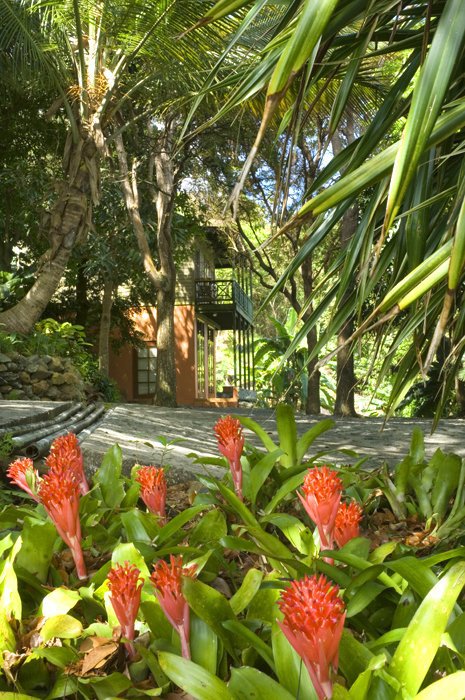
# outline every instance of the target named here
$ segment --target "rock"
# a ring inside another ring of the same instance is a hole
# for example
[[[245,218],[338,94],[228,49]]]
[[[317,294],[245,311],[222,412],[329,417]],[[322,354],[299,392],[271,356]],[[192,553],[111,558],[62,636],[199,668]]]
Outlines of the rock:
[[[55,386],[59,386],[64,384],[66,380],[65,381],[64,376],[62,373],[54,372],[51,377],[51,384]]]
[[[31,373],[31,376],[33,380],[37,380],[46,379],[50,378],[52,375],[52,371],[51,373],[48,369],[47,370],[45,364],[44,367]]]
[[[62,374],[65,383],[70,385],[74,385],[79,383],[80,379],[79,375],[75,372],[73,371],[69,371]]]
[[[44,379],[39,381],[32,384],[32,391],[34,395],[39,396],[43,396],[45,395],[47,391],[49,386],[48,382]]]
[[[63,363],[61,358],[57,357],[52,357],[51,356],[49,364],[48,362],[49,369],[55,372],[56,371],[62,371],[63,369]]]
[[[7,394],[5,398],[9,400],[20,400],[26,398],[26,395],[24,391],[20,389],[15,388]]]
[[[56,400],[61,398],[61,393],[60,389],[56,386],[49,386],[46,396],[49,399]]]
[[[82,398],[80,393],[75,386],[69,385],[62,385],[60,393],[60,400],[70,400]]]
[[[38,373],[45,373],[49,372],[49,370],[46,364],[40,361],[35,361],[35,360],[27,363],[26,368],[27,366],[27,371],[32,375]]]
[[[9,398],[30,399],[74,400],[83,398],[83,381],[81,376],[74,366],[70,358],[53,357],[49,355],[40,356],[36,355],[28,357],[10,353],[6,354],[0,353],[0,396]]]

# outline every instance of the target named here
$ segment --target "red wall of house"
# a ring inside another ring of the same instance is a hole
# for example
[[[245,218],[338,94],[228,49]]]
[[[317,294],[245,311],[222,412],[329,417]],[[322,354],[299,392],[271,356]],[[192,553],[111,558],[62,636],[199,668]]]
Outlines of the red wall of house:
[[[190,405],[194,403],[196,382],[195,369],[195,308],[191,306],[176,306],[174,315],[175,331],[175,353],[177,388],[177,404],[182,405]],[[111,351],[110,358],[110,376],[116,381],[125,400],[130,401],[142,401],[135,396],[135,356],[134,349],[128,345],[122,348],[118,353]],[[137,330],[142,333],[145,341],[156,341],[156,311],[152,307],[134,312],[133,317]],[[150,400],[144,398],[145,403]]]

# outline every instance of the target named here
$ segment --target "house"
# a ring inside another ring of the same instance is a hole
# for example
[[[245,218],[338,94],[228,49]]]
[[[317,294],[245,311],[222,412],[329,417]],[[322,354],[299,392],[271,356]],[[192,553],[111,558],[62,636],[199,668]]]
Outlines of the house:
[[[231,257],[222,240],[220,231],[212,227],[206,230],[206,240],[196,244],[194,255],[178,269],[177,278],[175,314],[175,355],[177,379],[177,405],[226,406],[237,405],[240,392],[250,395],[254,388],[253,343],[254,342],[251,270],[238,255]],[[112,352],[110,359],[110,376],[116,381],[126,401],[150,403],[154,396],[157,358],[156,341],[156,307],[145,307],[133,310],[134,323],[144,340],[143,347],[124,346],[118,353]],[[233,358],[228,386],[217,381],[217,334],[224,329],[232,332]]]

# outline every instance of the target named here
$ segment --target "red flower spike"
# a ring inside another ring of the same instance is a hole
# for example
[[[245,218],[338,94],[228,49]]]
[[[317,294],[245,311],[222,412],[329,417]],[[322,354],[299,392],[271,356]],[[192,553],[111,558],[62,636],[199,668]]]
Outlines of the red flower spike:
[[[50,470],[56,471],[61,474],[69,470],[71,470],[79,484],[81,494],[85,495],[89,490],[88,483],[84,472],[83,457],[77,436],[73,433],[60,436],[52,442],[50,453],[46,460],[46,463]]]
[[[339,548],[343,547],[347,542],[354,538],[359,536],[359,526],[363,513],[362,509],[358,503],[354,499],[350,504],[341,503],[336,515],[335,524],[333,533],[335,542]]]
[[[196,566],[182,567],[182,556],[176,557],[170,554],[170,564],[160,559],[154,566],[150,579],[155,589],[156,596],[170,624],[178,631],[181,641],[182,654],[184,658],[190,659],[190,648],[189,644],[190,628],[190,610],[182,592],[182,578],[187,576],[192,578],[196,577]]]
[[[32,497],[35,501],[39,502],[39,499],[37,495],[37,486],[40,481],[39,472],[34,468],[32,459],[28,458],[22,458],[11,463],[7,471],[7,475],[9,479]]]
[[[141,485],[140,496],[150,512],[159,516],[163,522],[166,518],[166,501],[167,487],[164,469],[162,467],[148,466],[141,466],[138,470],[135,476],[136,481]]]
[[[240,421],[229,415],[219,419],[214,428],[215,433],[218,441],[218,448],[223,455],[228,460],[233,480],[235,492],[239,499],[243,501],[242,488],[242,474],[241,457],[245,442]]]
[[[313,575],[292,583],[281,595],[278,605],[284,616],[283,621],[278,623],[285,636],[305,663],[319,700],[332,697],[331,670],[337,671],[339,646],[345,619],[345,604],[338,595],[340,589],[324,577]]]
[[[110,595],[110,600],[117,618],[121,627],[122,636],[129,640],[125,645],[130,658],[134,658],[135,654],[133,642],[135,634],[134,627],[140,605],[141,593],[144,580],[140,576],[140,570],[135,566],[126,561],[123,565],[116,564],[109,572],[108,576]]]
[[[86,578],[87,574],[81,546],[81,528],[79,516],[79,483],[71,471],[59,473],[52,470],[43,477],[40,485],[38,494],[40,500],[54,524],[60,536],[70,549],[75,563],[78,577],[82,580]]]
[[[322,548],[333,549],[333,534],[335,519],[340,502],[343,485],[336,472],[325,466],[309,468],[303,484],[304,497],[298,492],[299,497],[306,511],[317,527]]]

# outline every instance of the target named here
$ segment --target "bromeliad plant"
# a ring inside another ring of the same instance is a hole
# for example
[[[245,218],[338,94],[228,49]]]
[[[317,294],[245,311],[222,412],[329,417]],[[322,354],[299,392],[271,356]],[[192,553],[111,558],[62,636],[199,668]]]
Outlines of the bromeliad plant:
[[[299,491],[297,494],[303,506],[311,519],[316,525],[322,547],[329,549],[333,547],[335,523],[340,504],[343,485],[341,480],[335,471],[331,470],[325,465],[320,468],[316,467],[308,470],[303,483],[303,496]]]
[[[278,604],[284,620],[278,623],[286,638],[304,662],[319,700],[333,697],[332,688],[331,671],[337,672],[338,662],[339,646],[344,626],[345,616],[345,606],[339,595],[339,588],[322,576],[305,577],[293,582],[281,595]]]
[[[240,421],[232,416],[228,416],[219,419],[214,428],[217,437],[219,450],[227,460],[229,465],[236,495],[241,501],[243,500],[242,487],[242,471],[241,458],[245,442]]]
[[[197,565],[183,566],[182,557],[175,557],[170,554],[170,564],[160,559],[155,565],[150,580],[155,590],[156,596],[165,615],[172,626],[178,633],[180,637],[182,654],[184,658],[190,659],[190,609],[182,591],[182,582],[184,577],[195,578]]]
[[[135,473],[135,479],[140,485],[140,496],[150,512],[159,517],[161,523],[164,523],[166,519],[166,502],[167,486],[165,472],[162,467],[136,465],[134,469]]]
[[[128,640],[125,644],[129,657],[134,658],[136,654],[133,642],[135,635],[135,623],[139,610],[143,580],[140,576],[140,570],[134,565],[127,561],[122,565],[117,564],[111,568],[108,574],[108,585],[110,593],[110,600],[121,627],[121,632],[123,637]]]
[[[430,460],[426,459],[423,434],[419,427],[413,429],[409,453],[395,467],[392,474],[386,466],[369,476],[372,486],[382,492],[389,507],[397,520],[402,521],[414,517],[423,525],[425,532],[429,532],[430,539],[453,542],[462,537],[464,532],[463,524],[465,517],[465,460],[452,453],[444,453],[441,449],[437,449]]]

